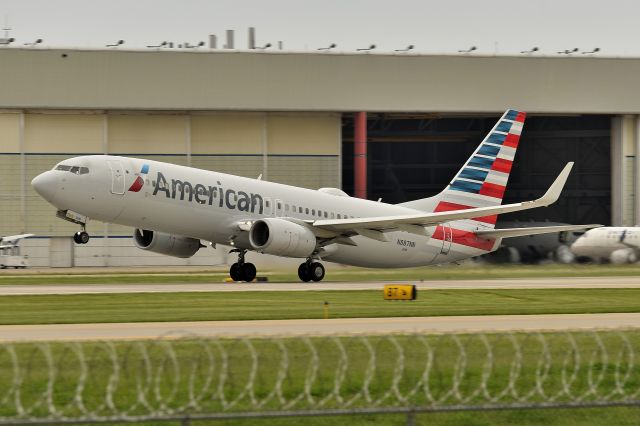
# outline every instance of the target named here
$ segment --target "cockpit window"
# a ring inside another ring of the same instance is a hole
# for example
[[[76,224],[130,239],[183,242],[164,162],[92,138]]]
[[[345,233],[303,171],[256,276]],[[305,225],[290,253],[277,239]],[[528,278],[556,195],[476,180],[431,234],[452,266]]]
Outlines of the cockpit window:
[[[66,171],[79,175],[88,174],[90,170],[86,167],[74,166],[65,165],[59,164],[61,165],[56,166],[54,170],[65,171]]]

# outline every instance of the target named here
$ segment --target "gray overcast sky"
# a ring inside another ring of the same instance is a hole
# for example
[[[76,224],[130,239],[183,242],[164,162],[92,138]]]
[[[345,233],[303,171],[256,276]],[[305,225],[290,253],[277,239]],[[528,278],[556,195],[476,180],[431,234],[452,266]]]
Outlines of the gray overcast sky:
[[[217,34],[221,40],[226,29],[236,29],[236,47],[247,48],[247,27],[256,26],[258,43],[283,41],[286,50],[312,50],[335,41],[339,50],[349,51],[375,43],[379,51],[389,51],[415,43],[416,52],[432,53],[453,52],[476,44],[480,53],[514,54],[533,46],[539,46],[542,53],[555,55],[556,51],[576,47],[586,51],[599,46],[605,55],[640,56],[640,3],[636,0],[532,0],[528,1],[508,0],[421,0],[326,0],[318,1],[288,0],[107,0],[0,0],[0,22],[4,25],[6,18],[18,45],[42,37],[46,46],[101,47],[120,38],[126,40],[125,47],[139,48],[165,40],[179,42],[207,41],[208,34]]]

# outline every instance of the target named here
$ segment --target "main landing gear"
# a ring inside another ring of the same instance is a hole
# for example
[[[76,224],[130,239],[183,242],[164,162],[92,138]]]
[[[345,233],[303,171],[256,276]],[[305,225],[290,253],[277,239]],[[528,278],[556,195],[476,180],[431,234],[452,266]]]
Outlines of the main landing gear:
[[[313,261],[310,257],[307,261],[301,264],[298,269],[298,276],[303,282],[307,282],[311,281],[318,282],[324,278],[325,274],[325,268],[321,263]]]
[[[233,264],[230,269],[230,276],[232,280],[237,281],[243,281],[250,282],[254,280],[256,276],[257,271],[255,265],[251,263],[245,263],[245,255],[247,250],[234,249],[229,253],[238,252],[238,262]]]

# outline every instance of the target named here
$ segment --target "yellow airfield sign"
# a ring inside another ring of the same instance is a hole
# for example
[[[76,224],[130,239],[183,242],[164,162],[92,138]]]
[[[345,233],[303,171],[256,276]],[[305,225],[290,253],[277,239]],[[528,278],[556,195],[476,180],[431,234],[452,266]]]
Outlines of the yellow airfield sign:
[[[415,285],[409,284],[391,284],[384,286],[384,300],[415,300],[417,297],[417,290]]]

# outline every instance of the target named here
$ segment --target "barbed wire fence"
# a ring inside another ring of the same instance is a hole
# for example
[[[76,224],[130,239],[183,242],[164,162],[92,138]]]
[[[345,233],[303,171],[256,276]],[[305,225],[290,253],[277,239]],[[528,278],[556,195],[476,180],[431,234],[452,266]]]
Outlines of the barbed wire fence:
[[[163,421],[179,421],[185,424],[192,420],[290,416],[340,415],[366,413],[406,413],[408,424],[418,412],[538,408],[640,406],[640,367],[638,356],[640,330],[555,333],[531,333],[447,335],[405,334],[367,336],[248,338],[204,338],[174,334],[158,340],[69,343],[0,343],[0,424],[52,424]]]

